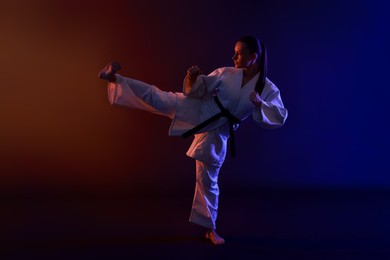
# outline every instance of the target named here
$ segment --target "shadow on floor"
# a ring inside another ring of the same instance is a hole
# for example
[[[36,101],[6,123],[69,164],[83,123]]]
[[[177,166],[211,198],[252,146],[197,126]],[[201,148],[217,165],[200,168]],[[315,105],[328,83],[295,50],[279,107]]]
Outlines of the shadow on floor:
[[[58,197],[5,198],[1,200],[1,243],[2,259],[144,259],[164,257],[170,259],[390,259],[390,203],[390,194],[374,192],[277,192],[273,191],[259,193],[251,192],[227,191],[220,201],[218,229],[228,242],[224,245],[217,247],[210,244],[203,238],[204,230],[188,222],[192,199],[190,195],[174,196],[157,194],[144,197],[138,197],[123,195],[103,198],[98,196]]]

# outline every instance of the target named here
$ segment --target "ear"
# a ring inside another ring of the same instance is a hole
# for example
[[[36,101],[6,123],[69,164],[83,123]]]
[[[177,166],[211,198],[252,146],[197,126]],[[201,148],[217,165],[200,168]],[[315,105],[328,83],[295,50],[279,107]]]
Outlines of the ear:
[[[251,59],[253,62],[254,65],[256,63],[258,58],[259,58],[257,53],[253,53],[251,56]]]

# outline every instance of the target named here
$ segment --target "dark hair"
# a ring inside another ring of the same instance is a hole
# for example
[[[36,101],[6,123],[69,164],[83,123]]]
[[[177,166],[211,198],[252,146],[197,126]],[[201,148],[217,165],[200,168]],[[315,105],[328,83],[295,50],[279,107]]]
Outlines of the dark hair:
[[[252,54],[256,53],[258,56],[257,62],[260,70],[260,75],[255,87],[255,91],[259,93],[259,95],[260,95],[264,88],[265,82],[267,75],[267,52],[265,44],[261,41],[259,41],[256,37],[252,36],[248,35],[250,36],[245,36],[240,38],[238,41],[244,43],[247,47],[251,55]]]

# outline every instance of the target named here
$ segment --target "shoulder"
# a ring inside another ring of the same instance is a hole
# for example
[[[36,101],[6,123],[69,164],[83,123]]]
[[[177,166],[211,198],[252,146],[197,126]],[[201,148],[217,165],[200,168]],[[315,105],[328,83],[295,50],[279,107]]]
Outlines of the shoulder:
[[[268,91],[274,91],[272,92],[279,91],[278,87],[268,78],[266,78],[265,83],[265,89],[268,89]]]
[[[239,75],[242,71],[242,69],[240,69],[233,67],[222,67],[214,70],[210,75]]]
[[[264,89],[262,93],[261,92],[261,97],[263,100],[267,100],[269,99],[277,96],[280,95],[280,92],[278,88],[272,81],[267,78],[266,77]]]

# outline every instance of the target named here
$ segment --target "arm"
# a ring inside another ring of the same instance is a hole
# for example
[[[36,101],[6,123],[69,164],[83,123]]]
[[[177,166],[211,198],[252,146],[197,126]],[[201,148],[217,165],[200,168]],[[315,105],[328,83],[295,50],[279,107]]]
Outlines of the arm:
[[[200,69],[197,65],[190,67],[187,71],[186,78],[185,76],[183,87],[184,85],[184,94],[188,94],[191,90],[198,77],[201,73]]]
[[[202,83],[201,77],[198,76],[201,74],[200,68],[197,65],[190,67],[187,71],[186,77],[185,77],[183,85],[183,94],[189,96],[201,98],[205,93],[205,88],[206,88]]]
[[[288,116],[288,110],[285,108],[281,99],[280,92],[275,86],[263,101],[257,92],[252,92],[249,97],[250,101],[256,106],[253,112],[253,119],[261,126],[265,128],[272,129],[277,128],[283,126]]]
[[[187,96],[202,99],[200,98],[204,98],[215,95],[219,91],[219,87],[221,82],[218,79],[221,73],[221,71],[217,69],[208,75],[201,75],[201,72],[198,66],[193,66],[187,70],[187,74],[184,80],[183,85],[183,94]]]

